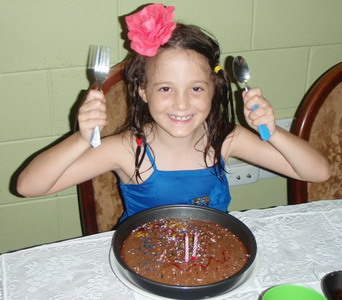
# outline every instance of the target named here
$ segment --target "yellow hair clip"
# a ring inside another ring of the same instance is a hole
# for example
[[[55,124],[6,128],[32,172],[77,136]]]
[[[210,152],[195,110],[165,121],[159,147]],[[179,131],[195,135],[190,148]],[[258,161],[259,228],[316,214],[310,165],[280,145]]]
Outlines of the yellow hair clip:
[[[219,65],[217,65],[214,69],[214,72],[217,74],[221,69],[222,71],[222,67]]]

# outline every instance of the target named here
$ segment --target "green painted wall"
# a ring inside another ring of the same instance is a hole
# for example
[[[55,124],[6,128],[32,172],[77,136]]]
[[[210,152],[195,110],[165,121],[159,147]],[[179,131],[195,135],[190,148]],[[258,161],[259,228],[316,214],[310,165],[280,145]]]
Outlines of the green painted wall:
[[[56,140],[71,129],[70,117],[74,105],[82,93],[89,85],[86,67],[89,46],[93,44],[108,44],[112,51],[111,63],[115,64],[125,57],[118,17],[129,13],[147,1],[129,0],[33,0],[29,1],[13,0],[0,0],[0,123],[0,252],[7,251],[81,235],[76,189],[72,188],[56,195],[31,199],[17,197],[13,189],[17,170],[29,156]],[[277,118],[292,117],[307,89],[321,73],[342,60],[342,35],[341,0],[213,0],[209,1],[195,0],[164,1],[165,5],[175,5],[177,20],[198,25],[212,32],[220,42],[222,50],[222,62],[224,66],[227,57],[241,54],[245,56],[252,70],[251,85],[261,87],[275,109]],[[233,202],[230,209],[234,210],[286,204],[286,180],[282,178],[260,180],[254,184],[232,188]]]

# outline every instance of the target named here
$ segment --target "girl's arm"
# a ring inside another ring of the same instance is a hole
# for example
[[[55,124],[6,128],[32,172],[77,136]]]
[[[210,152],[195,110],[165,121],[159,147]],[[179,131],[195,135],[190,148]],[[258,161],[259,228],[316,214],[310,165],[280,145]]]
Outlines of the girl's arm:
[[[89,142],[92,130],[97,125],[102,128],[106,123],[106,112],[105,99],[102,93],[91,89],[80,109],[78,118],[80,130],[57,145],[43,152],[31,161],[31,162],[23,171],[18,178],[17,187],[18,192],[24,196],[39,196],[54,193],[93,177],[94,175],[107,170],[110,164],[106,163],[101,165],[102,160],[106,157],[106,145],[93,149],[90,147]],[[104,169],[103,165],[108,166]]]
[[[252,89],[244,94],[244,110],[246,121],[253,129],[257,130],[257,126],[261,124],[266,124],[270,131],[271,137],[268,142],[262,141],[259,136],[238,125],[236,129],[232,134],[233,138],[228,149],[229,156],[237,157],[286,176],[305,181],[318,182],[327,180],[330,176],[330,166],[325,158],[307,142],[288,132],[276,126],[273,110],[268,101],[262,97],[260,89]],[[253,112],[252,108],[256,104],[260,106]]]

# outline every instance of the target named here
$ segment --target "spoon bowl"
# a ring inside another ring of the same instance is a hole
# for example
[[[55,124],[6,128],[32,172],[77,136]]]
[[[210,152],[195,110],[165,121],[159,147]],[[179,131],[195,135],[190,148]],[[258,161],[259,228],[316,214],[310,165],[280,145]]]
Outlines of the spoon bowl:
[[[250,88],[247,83],[250,78],[250,74],[248,65],[245,59],[241,56],[238,56],[234,58],[233,63],[233,73],[236,80],[240,83],[244,85],[245,90],[249,90]]]

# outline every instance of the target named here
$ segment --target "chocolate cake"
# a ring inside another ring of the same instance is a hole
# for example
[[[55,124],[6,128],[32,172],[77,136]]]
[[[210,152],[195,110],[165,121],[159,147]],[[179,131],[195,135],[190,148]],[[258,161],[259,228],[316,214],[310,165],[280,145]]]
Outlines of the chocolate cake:
[[[245,245],[240,241],[241,240],[226,228],[213,222],[187,218],[166,218],[147,223],[137,228],[130,233],[125,240],[120,251],[121,257],[128,267],[138,274],[151,280],[166,284],[181,286],[196,286],[208,284],[223,280],[232,276],[240,270],[247,262],[249,258]]]

